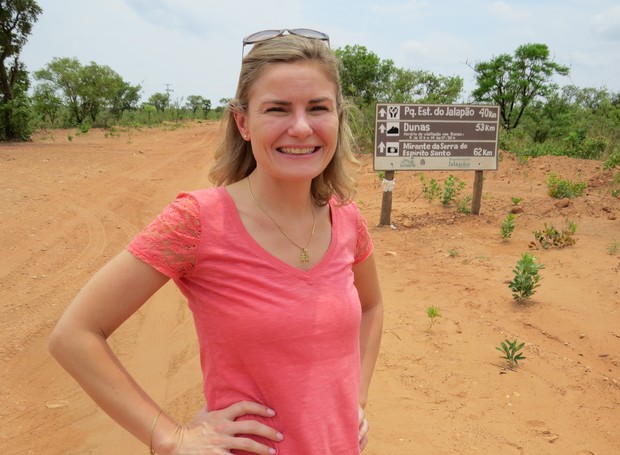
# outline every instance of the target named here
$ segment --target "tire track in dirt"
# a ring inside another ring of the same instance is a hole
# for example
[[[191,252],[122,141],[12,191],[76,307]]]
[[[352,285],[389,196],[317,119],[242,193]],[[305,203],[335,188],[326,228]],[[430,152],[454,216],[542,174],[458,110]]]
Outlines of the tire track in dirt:
[[[0,235],[17,240],[3,262],[0,272],[3,279],[1,297],[10,296],[11,302],[4,308],[0,326],[2,341],[0,355],[8,367],[2,371],[0,393],[0,419],[0,445],[10,453],[36,453],[42,442],[30,440],[27,435],[38,432],[49,435],[45,453],[89,453],[89,448],[110,445],[108,434],[116,430],[109,418],[103,415],[50,358],[45,348],[49,332],[65,306],[93,272],[114,255],[182,189],[205,187],[207,167],[212,151],[216,128],[207,124],[202,132],[193,134],[191,147],[186,147],[181,157],[174,148],[185,141],[183,130],[171,131],[167,139],[171,152],[149,153],[150,144],[148,135],[134,135],[132,147],[120,141],[113,143],[102,161],[93,161],[88,152],[75,154],[71,159],[80,160],[82,171],[79,175],[65,175],[62,167],[69,164],[55,159],[54,152],[66,146],[52,143],[36,156],[16,156],[7,163],[16,165],[11,169],[0,168],[4,172],[20,172],[25,175],[13,189],[4,190],[1,215],[29,226],[37,246],[28,251],[29,265],[23,265],[24,251],[18,235],[20,225]],[[182,379],[195,396],[195,379],[200,380],[197,355],[179,355],[172,351],[166,334],[173,333],[178,321],[191,319],[176,288],[168,286],[146,305],[128,326],[113,335],[110,343],[119,345],[123,359],[145,384],[145,388],[163,403],[182,397],[186,390],[175,390],[178,374],[169,379],[167,372],[172,369],[182,371],[184,375],[194,374],[194,381]],[[193,323],[179,335],[179,346],[193,345]],[[121,438],[113,446],[119,449],[108,453],[128,453],[126,443],[137,444],[131,438]],[[34,397],[30,394],[35,384],[48,384],[47,396]],[[55,437],[60,429],[66,428],[82,437],[70,439]],[[38,366],[35,370],[18,359],[25,355]],[[75,449],[80,439],[86,451]],[[50,306],[55,307],[53,318],[49,319]],[[162,143],[151,146],[161,151]],[[33,243],[30,237],[24,245]]]

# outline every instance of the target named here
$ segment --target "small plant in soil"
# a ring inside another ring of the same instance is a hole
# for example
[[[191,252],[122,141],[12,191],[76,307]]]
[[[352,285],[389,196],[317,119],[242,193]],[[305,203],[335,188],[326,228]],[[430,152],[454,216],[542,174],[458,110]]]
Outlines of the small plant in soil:
[[[511,200],[512,202],[515,206],[519,204],[522,200],[522,198],[516,197],[512,197]]]
[[[441,316],[438,309],[434,306],[430,306],[426,309],[427,315],[430,319],[430,323],[428,328],[427,331],[430,331],[436,319],[437,318]]]
[[[512,297],[519,302],[529,299],[535,293],[535,289],[540,286],[539,282],[542,277],[539,275],[539,270],[544,268],[544,265],[536,263],[536,258],[530,253],[524,253],[521,258],[517,263],[513,271],[514,275],[513,280],[509,282],[508,286],[513,291]]]
[[[620,242],[612,242],[607,246],[607,250],[608,254],[613,255],[620,253]]]
[[[577,226],[573,221],[568,221],[567,226],[560,231],[553,225],[547,225],[546,222],[543,230],[533,231],[535,241],[530,243],[530,248],[537,248],[539,244],[543,249],[547,249],[551,247],[556,247],[561,248],[575,244],[576,240],[573,236],[576,234]]]
[[[471,195],[467,195],[455,201],[458,213],[469,214],[471,213],[471,199],[472,199]]]
[[[432,201],[435,199],[439,199],[442,204],[446,206],[451,204],[453,202],[457,203],[459,201],[458,196],[465,187],[465,182],[452,175],[449,175],[444,182],[443,185],[434,179],[426,180],[424,174],[420,174],[420,178],[422,185],[422,192],[427,200]],[[466,207],[470,199],[468,201],[465,197],[460,205],[462,213],[467,213]]]
[[[524,345],[524,343],[518,344],[518,340],[516,339],[512,342],[505,338],[505,341],[501,342],[499,347],[495,348],[503,354],[501,358],[505,359],[509,364],[511,368],[518,365],[518,361],[525,359],[522,352],[520,352]]]
[[[510,238],[515,228],[515,214],[509,213],[506,217],[503,222],[500,230],[501,238],[505,240],[506,239]]]
[[[440,199],[442,204],[447,205],[456,200],[459,194],[465,187],[465,182],[456,177],[452,175],[449,175],[444,183],[444,187]]]
[[[431,201],[436,198],[438,198],[441,193],[441,186],[435,179],[431,179],[431,180],[427,182],[424,174],[420,174],[420,178],[422,185],[422,191],[424,195],[427,200]]]

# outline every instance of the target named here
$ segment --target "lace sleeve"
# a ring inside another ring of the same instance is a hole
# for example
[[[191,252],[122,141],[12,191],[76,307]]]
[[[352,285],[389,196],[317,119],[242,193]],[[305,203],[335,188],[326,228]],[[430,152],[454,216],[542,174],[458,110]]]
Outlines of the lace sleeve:
[[[160,272],[174,279],[189,275],[193,270],[196,261],[197,249],[200,239],[201,233],[199,204],[195,197],[187,193],[182,193],[157,216],[153,222],[136,235],[127,247],[128,251]]]
[[[357,238],[354,259],[354,264],[357,264],[365,260],[372,253],[373,249],[373,244],[367,227],[367,223],[359,211],[357,211]]]

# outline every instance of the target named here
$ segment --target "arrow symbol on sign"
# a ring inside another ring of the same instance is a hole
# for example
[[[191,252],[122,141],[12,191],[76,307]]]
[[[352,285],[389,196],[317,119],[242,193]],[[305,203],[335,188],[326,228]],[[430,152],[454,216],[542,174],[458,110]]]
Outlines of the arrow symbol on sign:
[[[380,118],[381,117],[385,117],[386,113],[385,109],[383,108],[382,107],[379,111]]]
[[[380,155],[381,154],[383,154],[385,149],[385,145],[381,142],[378,147]]]
[[[381,133],[385,133],[386,128],[385,125],[382,124],[379,128],[379,130]]]

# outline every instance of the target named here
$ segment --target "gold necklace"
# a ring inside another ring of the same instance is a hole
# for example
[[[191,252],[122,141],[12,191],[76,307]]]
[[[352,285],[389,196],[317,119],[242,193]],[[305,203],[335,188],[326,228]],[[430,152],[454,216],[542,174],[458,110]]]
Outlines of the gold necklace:
[[[315,231],[316,223],[315,215],[313,207],[311,209],[313,222],[311,234],[309,239],[305,247],[303,247],[291,239],[282,228],[270,214],[259,204],[254,195],[252,189],[250,181],[249,176],[246,178],[248,185],[249,191],[252,199],[254,203],[275,225],[287,240],[299,249],[300,249],[300,255],[299,259],[302,264],[310,262],[310,255],[309,257],[308,247],[312,240]]]

